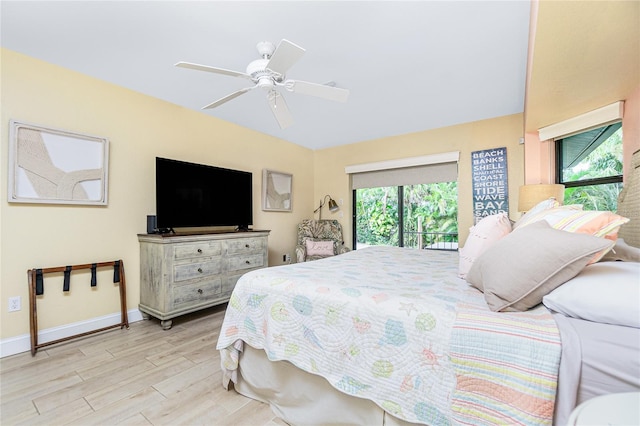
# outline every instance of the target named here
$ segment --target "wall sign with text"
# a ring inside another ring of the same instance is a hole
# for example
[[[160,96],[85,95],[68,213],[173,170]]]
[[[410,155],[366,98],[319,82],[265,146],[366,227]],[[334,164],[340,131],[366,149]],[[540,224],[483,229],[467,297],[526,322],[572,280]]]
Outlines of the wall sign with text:
[[[487,216],[505,212],[508,214],[508,189],[507,156],[506,147],[498,148],[472,152],[472,182],[474,217],[474,223]]]

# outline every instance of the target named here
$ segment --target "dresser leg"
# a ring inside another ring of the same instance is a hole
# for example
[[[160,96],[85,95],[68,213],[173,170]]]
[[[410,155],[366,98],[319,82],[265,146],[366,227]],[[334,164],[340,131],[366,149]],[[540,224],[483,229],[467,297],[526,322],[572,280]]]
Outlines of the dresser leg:
[[[150,315],[144,312],[141,312],[141,317],[142,315],[143,320],[148,320],[152,317]]]
[[[161,326],[163,330],[167,330],[171,328],[172,326],[172,320],[162,320],[161,322]]]

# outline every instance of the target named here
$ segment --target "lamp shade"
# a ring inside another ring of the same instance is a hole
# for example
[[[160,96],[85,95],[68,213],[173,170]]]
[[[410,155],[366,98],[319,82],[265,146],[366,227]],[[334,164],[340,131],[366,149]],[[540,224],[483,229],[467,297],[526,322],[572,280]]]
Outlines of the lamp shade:
[[[524,185],[519,188],[518,211],[523,212],[531,210],[534,206],[542,201],[552,198],[556,199],[561,205],[564,201],[564,192],[565,186],[561,184],[534,184],[532,185]]]
[[[322,213],[322,208],[328,200],[328,206],[330,213],[334,213],[339,210],[339,207],[335,200],[332,199],[330,195],[327,194],[323,199],[321,199],[319,207],[313,212],[315,213],[319,212],[319,219],[321,219]]]
[[[337,205],[336,201],[331,198],[329,200],[329,208],[330,212],[335,212],[339,210],[339,206]]]

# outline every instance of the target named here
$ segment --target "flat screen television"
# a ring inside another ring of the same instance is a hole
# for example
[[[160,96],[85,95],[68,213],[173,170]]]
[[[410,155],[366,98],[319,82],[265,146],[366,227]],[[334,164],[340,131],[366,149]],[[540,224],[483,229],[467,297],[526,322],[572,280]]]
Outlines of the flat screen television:
[[[245,231],[253,224],[252,185],[252,173],[200,164],[156,157],[156,220],[158,229],[165,232],[174,228],[193,227],[233,226]]]

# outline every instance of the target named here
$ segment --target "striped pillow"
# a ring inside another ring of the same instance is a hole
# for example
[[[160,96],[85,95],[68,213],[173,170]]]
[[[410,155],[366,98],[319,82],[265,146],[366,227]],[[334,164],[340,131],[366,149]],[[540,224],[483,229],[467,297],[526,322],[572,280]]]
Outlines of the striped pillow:
[[[513,226],[513,230],[527,225],[543,219],[548,212],[555,209],[570,210],[582,210],[583,206],[579,204],[569,205],[560,205],[555,199],[551,198],[538,204],[520,218]]]
[[[560,207],[549,209],[538,214],[534,221],[521,225],[518,229],[524,228],[529,224],[543,219],[550,224],[552,228],[575,233],[581,233],[605,238],[616,242],[618,232],[621,226],[630,221],[628,218],[616,214],[609,211],[587,211],[572,209],[571,206],[560,206]],[[592,264],[599,261],[610,251],[610,247],[598,253],[588,262]]]
[[[549,209],[559,207],[560,203],[554,198],[549,198],[549,199],[541,201],[532,208],[527,212],[518,220],[514,223],[513,228],[514,229],[524,224],[531,223],[531,219],[535,217],[541,213]]]
[[[629,221],[629,219],[609,211],[590,211],[578,210],[573,206],[563,206],[543,211],[538,214],[532,221],[519,225],[522,227],[539,220],[545,219],[553,228],[570,232],[583,233],[599,237],[604,237],[614,241],[617,239],[617,234],[620,227]]]
[[[604,237],[615,241],[620,227],[631,220],[609,211],[566,211],[557,218],[557,222],[551,222],[549,217],[545,219],[555,228],[573,232],[584,233],[600,237]]]

